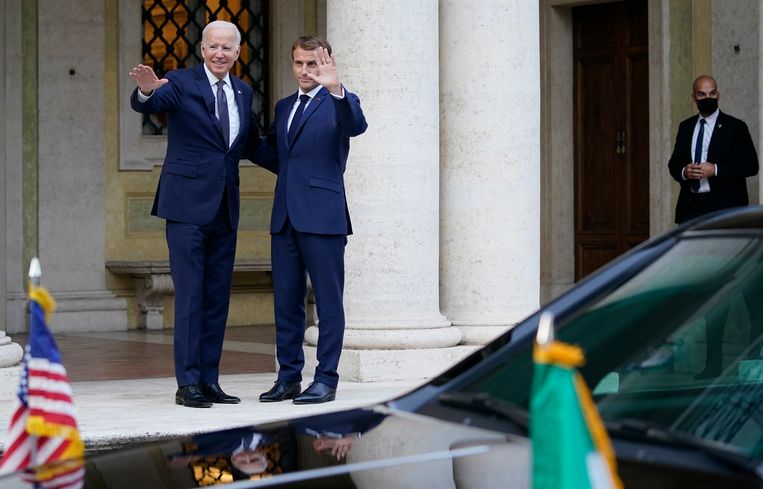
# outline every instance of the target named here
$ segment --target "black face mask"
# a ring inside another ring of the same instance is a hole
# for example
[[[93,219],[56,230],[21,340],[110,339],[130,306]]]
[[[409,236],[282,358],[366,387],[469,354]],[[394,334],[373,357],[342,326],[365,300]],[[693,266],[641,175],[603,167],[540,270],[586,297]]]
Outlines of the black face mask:
[[[696,104],[700,113],[704,115],[709,115],[713,113],[717,110],[718,106],[718,98],[705,98],[703,99],[696,100]]]

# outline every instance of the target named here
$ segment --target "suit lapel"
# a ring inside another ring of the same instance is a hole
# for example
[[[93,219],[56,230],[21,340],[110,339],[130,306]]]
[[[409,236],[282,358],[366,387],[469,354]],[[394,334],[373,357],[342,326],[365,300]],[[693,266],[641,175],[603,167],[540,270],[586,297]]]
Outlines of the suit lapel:
[[[319,107],[328,96],[330,96],[326,88],[321,88],[305,109],[303,115],[298,124],[293,142],[296,142],[305,123],[309,118]],[[292,99],[292,107],[296,99],[296,93]],[[288,134],[287,136],[287,145],[288,143]]]
[[[288,97],[283,105],[283,109],[280,114],[277,114],[277,120],[276,122],[278,131],[281,135],[281,141],[285,147],[289,148],[288,139],[288,121],[291,110],[293,108],[297,98],[298,92],[296,92]]]
[[[686,127],[685,132],[683,138],[685,142],[687,150],[686,150],[685,154],[687,154],[691,161],[693,161],[694,149],[692,146],[692,141],[695,128],[700,115],[697,115],[690,119],[691,122],[684,127]]]
[[[225,138],[223,134],[223,130],[219,120],[216,115],[215,106],[215,97],[203,66],[203,63],[194,68],[196,76],[196,82],[202,96],[206,104],[209,118],[211,123],[216,129],[220,137],[220,140],[224,146]]]
[[[240,87],[241,81],[232,75],[230,75],[231,82],[238,110],[239,122],[239,131],[231,147],[233,147],[243,135],[248,132],[248,127],[249,120],[248,116],[250,109],[247,110],[243,96],[243,92]]]
[[[707,160],[717,164],[717,159],[715,154],[714,149],[717,145],[716,142],[722,140],[725,136],[725,114],[719,111],[708,146]]]

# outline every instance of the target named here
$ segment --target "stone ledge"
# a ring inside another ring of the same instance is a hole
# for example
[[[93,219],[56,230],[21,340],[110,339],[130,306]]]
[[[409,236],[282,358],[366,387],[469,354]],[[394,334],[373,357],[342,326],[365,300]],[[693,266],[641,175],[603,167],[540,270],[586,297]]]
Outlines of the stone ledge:
[[[127,261],[110,261],[106,262],[106,268],[111,272],[118,275],[135,275],[142,276],[156,274],[170,274],[169,261]],[[270,259],[261,259],[259,260],[246,260],[236,261],[234,265],[234,273],[269,272],[272,270]]]
[[[111,291],[106,290],[94,291],[70,292],[51,290],[51,294],[56,302],[56,309],[53,318],[48,326],[53,333],[72,332],[107,331],[119,331],[127,329],[127,303],[123,298],[115,296]]]
[[[107,261],[106,268],[112,273],[118,275],[126,275],[132,277],[141,315],[139,319],[139,327],[150,330],[163,330],[163,308],[162,301],[165,296],[174,295],[174,287],[170,273],[169,261]],[[272,270],[270,259],[261,259],[259,260],[241,260],[234,263],[233,274],[268,273]]]

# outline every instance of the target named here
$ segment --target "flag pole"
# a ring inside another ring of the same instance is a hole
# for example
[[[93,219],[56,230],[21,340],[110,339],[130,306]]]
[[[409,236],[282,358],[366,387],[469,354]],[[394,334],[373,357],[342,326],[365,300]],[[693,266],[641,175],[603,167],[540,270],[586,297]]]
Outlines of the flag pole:
[[[30,264],[29,273],[28,271],[30,290],[32,287],[37,288],[41,286],[41,267],[39,259],[37,257],[33,257]],[[37,436],[29,434],[33,440],[30,446],[30,458],[32,462],[37,461]],[[31,314],[31,308],[30,310],[30,316]]]
[[[536,335],[536,341],[541,347],[545,347],[552,343],[555,339],[554,328],[554,316],[552,312],[548,311],[544,311],[539,320],[539,324]]]

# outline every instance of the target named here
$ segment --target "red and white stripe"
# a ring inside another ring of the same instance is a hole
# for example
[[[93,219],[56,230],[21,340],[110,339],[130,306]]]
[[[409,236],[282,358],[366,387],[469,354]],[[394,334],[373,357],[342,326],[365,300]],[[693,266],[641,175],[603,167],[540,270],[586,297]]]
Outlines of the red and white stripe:
[[[18,406],[12,416],[9,429],[6,434],[4,445],[5,449],[0,467],[0,474],[12,472],[26,467],[30,465],[31,459],[32,444],[26,431],[26,423],[29,412],[27,407],[18,402]]]
[[[59,425],[77,430],[76,415],[72,398],[72,392],[65,370],[61,364],[51,362],[44,358],[30,358],[27,363],[28,373],[28,386],[21,385],[22,390],[26,389],[27,406],[19,400],[5,438],[5,450],[0,468],[0,474],[20,470],[27,467],[41,465],[57,461],[70,445],[70,440],[62,437],[39,437],[30,435],[27,431],[27,422],[30,416],[41,417],[46,424]]]
[[[29,379],[28,394],[30,415],[42,417],[45,422],[69,427],[76,429],[77,427],[75,410],[72,397],[72,392],[66,372],[63,366],[57,363],[53,363],[45,358],[32,358],[29,363]]]

